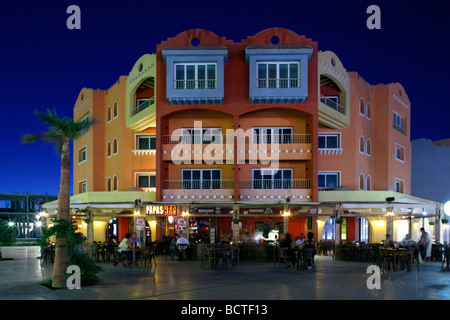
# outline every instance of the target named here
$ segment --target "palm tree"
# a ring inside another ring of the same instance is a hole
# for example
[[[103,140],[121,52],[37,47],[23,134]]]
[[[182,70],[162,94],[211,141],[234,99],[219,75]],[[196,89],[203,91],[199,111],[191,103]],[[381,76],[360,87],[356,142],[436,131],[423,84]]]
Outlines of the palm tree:
[[[32,135],[28,134],[23,137],[23,143],[28,143],[43,139],[46,143],[51,142],[56,143],[57,150],[61,156],[61,171],[60,188],[58,198],[58,203],[57,220],[64,220],[69,221],[70,215],[70,144],[71,140],[76,139],[89,129],[95,122],[95,118],[88,121],[83,121],[76,122],[72,119],[67,117],[61,118],[58,117],[55,110],[48,109],[46,114],[36,111],[36,115],[45,123],[49,126],[48,131],[38,135]],[[52,276],[52,287],[57,288],[61,288],[66,279],[64,275],[67,269],[69,261],[69,254],[65,251],[66,238],[56,238],[54,266]]]

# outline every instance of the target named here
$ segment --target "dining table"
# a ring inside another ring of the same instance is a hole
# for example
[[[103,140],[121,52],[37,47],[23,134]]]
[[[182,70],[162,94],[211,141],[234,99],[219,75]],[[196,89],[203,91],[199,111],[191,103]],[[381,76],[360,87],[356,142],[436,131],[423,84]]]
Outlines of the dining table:
[[[136,267],[137,265],[137,254],[142,252],[141,248],[137,247],[133,247],[132,250],[133,254],[133,258],[132,263],[133,267]]]

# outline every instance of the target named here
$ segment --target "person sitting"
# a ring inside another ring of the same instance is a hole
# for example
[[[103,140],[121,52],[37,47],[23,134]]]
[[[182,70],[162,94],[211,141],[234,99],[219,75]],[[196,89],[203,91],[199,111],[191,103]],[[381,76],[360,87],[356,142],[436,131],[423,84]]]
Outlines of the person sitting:
[[[280,248],[283,248],[286,255],[287,265],[286,267],[294,267],[295,261],[295,256],[293,251],[292,250],[292,246],[293,244],[291,236],[289,233],[286,233],[283,240],[280,243]]]
[[[141,247],[141,243],[140,238],[137,237],[137,233],[133,233],[132,237],[130,238],[131,246],[133,247],[137,247],[137,248]]]
[[[189,240],[187,238],[186,239],[182,233],[179,238],[177,240],[176,244],[179,251],[179,255],[181,253],[184,257],[187,256],[187,248],[189,244]]]
[[[404,239],[401,242],[402,246],[405,246],[410,247],[415,245],[415,243],[411,238],[409,234],[406,234]]]
[[[132,259],[132,252],[130,251],[132,247],[130,239],[131,237],[130,233],[127,233],[124,238],[120,243],[118,247],[118,255],[121,256],[125,257],[125,259],[123,262],[124,267],[128,267]]]
[[[304,241],[301,248],[302,250],[305,249],[314,249],[312,259],[314,259],[314,257],[317,253],[317,245],[315,241],[313,241],[314,235],[314,233],[313,232],[309,232],[307,235],[307,240]],[[308,265],[308,269],[310,269],[313,267],[310,265]]]

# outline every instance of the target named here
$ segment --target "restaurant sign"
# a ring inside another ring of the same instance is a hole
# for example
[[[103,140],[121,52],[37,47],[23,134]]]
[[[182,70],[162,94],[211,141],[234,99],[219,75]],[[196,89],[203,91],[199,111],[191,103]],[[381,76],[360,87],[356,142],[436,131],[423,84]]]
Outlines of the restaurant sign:
[[[175,205],[163,205],[159,206],[150,205],[146,206],[146,215],[177,215],[177,206]]]

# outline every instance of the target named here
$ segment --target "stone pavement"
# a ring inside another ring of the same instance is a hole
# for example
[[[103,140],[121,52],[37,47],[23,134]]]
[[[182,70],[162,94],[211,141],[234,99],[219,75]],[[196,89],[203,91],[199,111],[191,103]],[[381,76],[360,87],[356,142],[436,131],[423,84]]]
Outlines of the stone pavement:
[[[450,272],[441,271],[441,262],[428,262],[420,265],[420,273],[415,266],[413,273],[389,271],[381,275],[381,290],[369,290],[365,284],[369,276],[366,272],[369,263],[337,261],[321,256],[316,257],[316,272],[282,268],[272,263],[243,261],[235,271],[210,271],[200,269],[200,261],[177,262],[165,261],[163,257],[157,257],[157,268],[147,269],[113,268],[111,263],[99,263],[105,270],[99,274],[101,281],[97,286],[83,287],[79,290],[51,290],[38,284],[51,278],[52,264],[40,264],[38,247],[2,247],[3,258],[13,258],[13,260],[0,261],[0,300],[39,300],[43,299],[54,300],[194,300],[284,300],[318,299],[345,300],[349,299],[370,300],[450,300]]]

